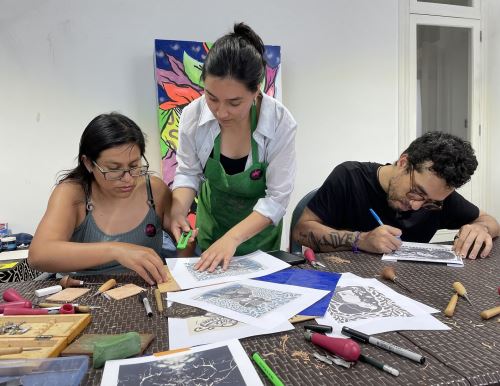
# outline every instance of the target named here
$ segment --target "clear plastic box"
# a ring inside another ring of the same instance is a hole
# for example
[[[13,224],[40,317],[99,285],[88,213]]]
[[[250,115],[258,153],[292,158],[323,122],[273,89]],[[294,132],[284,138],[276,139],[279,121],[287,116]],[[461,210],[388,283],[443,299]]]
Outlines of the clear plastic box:
[[[0,382],[17,381],[24,386],[78,386],[87,372],[89,363],[89,356],[70,356],[70,357],[35,359],[22,359],[0,360]]]

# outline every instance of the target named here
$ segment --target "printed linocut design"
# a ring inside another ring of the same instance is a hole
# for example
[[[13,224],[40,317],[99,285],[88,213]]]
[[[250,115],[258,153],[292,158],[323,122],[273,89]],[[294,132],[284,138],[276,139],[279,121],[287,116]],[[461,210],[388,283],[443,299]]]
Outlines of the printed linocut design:
[[[345,323],[363,319],[379,317],[410,317],[414,316],[406,310],[397,305],[394,301],[386,296],[375,288],[371,287],[348,286],[342,287],[337,286],[334,295],[331,300],[328,309],[328,313],[339,323]]]
[[[242,274],[253,273],[257,271],[263,270],[264,268],[260,263],[250,259],[233,259],[230,264],[228,269],[224,271],[221,266],[218,266],[215,271],[211,273],[207,271],[201,272],[194,269],[195,263],[189,263],[185,265],[188,271],[196,280],[201,281],[215,279],[213,278],[229,277]]]
[[[228,346],[216,348],[194,353],[190,353],[178,357],[150,362],[126,365],[121,365],[119,369],[118,380],[118,386],[132,386],[139,385],[145,386],[162,385],[181,385],[185,386],[208,385],[244,385],[245,382]]]
[[[239,322],[233,319],[222,316],[217,314],[212,313],[208,313],[204,316],[188,319],[189,332],[192,336],[198,333],[203,333],[208,331],[219,330],[236,326]]]
[[[202,301],[246,315],[256,318],[258,318],[295,299],[299,298],[301,295],[299,294],[245,285],[237,284],[207,292],[194,298],[193,300]]]
[[[408,246],[403,244],[397,251],[394,255],[399,259],[406,258],[414,260],[428,259],[432,260],[433,259],[448,260],[453,261],[458,259],[454,252],[450,250],[434,248],[428,248],[412,246]]]

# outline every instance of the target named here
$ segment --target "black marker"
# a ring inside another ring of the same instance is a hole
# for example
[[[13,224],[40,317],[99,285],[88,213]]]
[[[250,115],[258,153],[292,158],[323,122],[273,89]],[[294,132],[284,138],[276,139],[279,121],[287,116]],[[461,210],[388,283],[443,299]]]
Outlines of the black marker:
[[[390,374],[394,376],[399,376],[399,371],[396,369],[390,366],[380,362],[372,358],[365,356],[367,355],[360,354],[359,359],[359,360],[369,364]]]
[[[146,293],[146,291],[142,291],[144,292],[139,293],[139,298],[142,303],[143,303],[148,317],[152,317],[153,313],[148,299]]]
[[[373,345],[384,349],[390,352],[394,353],[412,360],[421,364],[424,364],[426,359],[422,355],[400,347],[390,343],[369,335],[363,333],[352,329],[348,327],[344,326],[342,329],[342,333],[360,342],[369,343]]]

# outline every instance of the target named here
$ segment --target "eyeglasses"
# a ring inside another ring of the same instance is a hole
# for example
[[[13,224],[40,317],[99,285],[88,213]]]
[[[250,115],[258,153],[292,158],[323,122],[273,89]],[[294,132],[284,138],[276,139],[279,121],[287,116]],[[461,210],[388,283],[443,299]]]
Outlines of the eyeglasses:
[[[149,166],[149,164],[145,156],[142,156],[146,162],[146,165],[139,166],[131,168],[125,169],[114,169],[108,170],[104,169],[100,166],[94,161],[92,161],[93,163],[99,170],[103,175],[105,180],[111,181],[114,180],[119,180],[123,178],[127,172],[133,177],[138,177],[147,174]]]
[[[433,200],[426,198],[424,193],[421,192],[415,185],[414,175],[414,171],[413,166],[410,171],[410,192],[406,193],[406,197],[411,201],[423,202],[421,208],[428,210],[441,210],[443,206],[443,201]]]

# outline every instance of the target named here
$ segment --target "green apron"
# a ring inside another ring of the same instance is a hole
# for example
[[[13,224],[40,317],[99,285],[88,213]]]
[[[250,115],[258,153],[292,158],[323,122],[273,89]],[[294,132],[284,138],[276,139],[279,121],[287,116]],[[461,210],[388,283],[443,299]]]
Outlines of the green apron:
[[[258,146],[253,137],[253,133],[257,125],[256,108],[254,104],[251,109],[251,134],[252,164],[250,168],[242,172],[228,176],[220,162],[220,135],[215,139],[213,151],[213,158],[208,158],[205,169],[206,180],[202,184],[197,207],[197,225],[199,229],[197,240],[202,251],[208,249],[210,245],[220,238],[230,229],[252,213],[253,209],[259,198],[265,197],[266,185],[266,173],[267,163],[259,163]],[[281,239],[282,221],[276,226],[271,224],[259,233],[239,246],[234,255],[244,255],[258,250],[269,251],[279,249]]]

